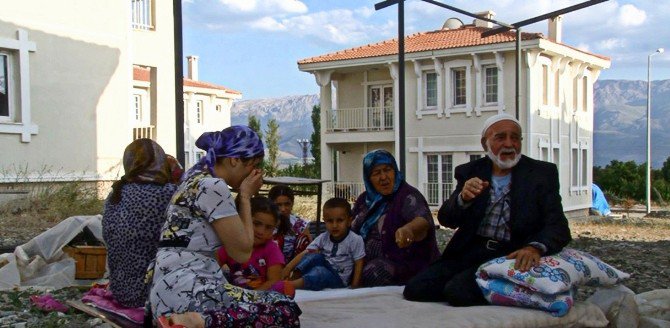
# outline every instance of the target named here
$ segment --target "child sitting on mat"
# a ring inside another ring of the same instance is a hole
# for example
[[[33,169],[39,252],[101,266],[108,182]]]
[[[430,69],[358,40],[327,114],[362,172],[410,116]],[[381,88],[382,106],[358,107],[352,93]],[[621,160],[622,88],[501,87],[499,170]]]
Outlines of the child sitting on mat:
[[[285,264],[283,255],[277,244],[273,240],[273,233],[279,222],[279,213],[277,208],[267,197],[255,197],[250,200],[254,238],[254,245],[250,259],[244,263],[239,263],[229,257],[223,245],[217,252],[217,259],[222,267],[227,266],[229,270],[228,278],[231,284],[249,289],[260,290],[274,290],[292,296],[294,295],[293,288],[281,280],[282,270]]]
[[[306,250],[302,252],[287,264],[283,272],[284,279],[289,279],[294,288],[314,290],[321,290],[325,288],[341,288],[349,286],[353,288],[359,288],[365,254],[365,248],[363,238],[350,230],[352,219],[351,207],[347,200],[340,198],[331,198],[324,204],[323,213],[326,230],[310,243]]]

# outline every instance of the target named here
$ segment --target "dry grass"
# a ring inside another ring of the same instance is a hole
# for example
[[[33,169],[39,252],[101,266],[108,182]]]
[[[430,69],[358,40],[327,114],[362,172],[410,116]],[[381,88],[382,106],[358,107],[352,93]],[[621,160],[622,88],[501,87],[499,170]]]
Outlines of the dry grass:
[[[8,202],[0,205],[0,240],[0,246],[13,246],[26,241],[71,216],[102,214],[103,200],[99,199],[97,190],[95,186],[77,182],[66,182],[39,186],[30,193],[28,197]]]
[[[580,221],[571,221],[570,226],[574,238],[587,237],[596,235],[603,240],[616,241],[640,241],[644,242],[657,241],[670,241],[670,219],[662,218],[627,218],[621,219],[601,218]]]
[[[300,196],[296,196],[293,208],[293,212],[299,216],[308,220],[312,221],[316,219],[316,215],[317,205],[316,197]]]

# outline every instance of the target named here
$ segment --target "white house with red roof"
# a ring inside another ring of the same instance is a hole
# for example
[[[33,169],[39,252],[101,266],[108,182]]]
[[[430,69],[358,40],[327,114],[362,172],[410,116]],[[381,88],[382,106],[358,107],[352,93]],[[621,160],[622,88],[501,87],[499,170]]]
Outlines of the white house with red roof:
[[[206,154],[195,146],[195,141],[203,132],[220,130],[231,125],[231,108],[234,100],[241,98],[241,92],[222,86],[198,80],[198,56],[188,56],[188,72],[183,81],[184,101],[184,137],[185,167],[189,167]],[[139,138],[144,137],[156,140],[155,129],[155,119],[157,110],[152,107],[151,86],[151,67],[133,66],[134,71],[131,113],[135,124],[133,128],[133,138]]]
[[[437,208],[448,198],[455,185],[453,168],[484,155],[480,140],[482,123],[493,114],[505,112],[515,115],[515,32],[507,32],[484,38],[480,34],[493,28],[491,24],[480,19],[466,26],[456,19],[449,19],[442,29],[405,36],[405,72],[406,180],[423,192],[431,206]],[[590,207],[593,153],[593,85],[602,69],[610,67],[609,58],[577,49],[561,42],[561,16],[549,21],[549,34],[521,33],[522,65],[520,72],[520,109],[519,118],[523,128],[523,153],[531,157],[555,163],[559,169],[564,210],[581,216]],[[330,194],[348,197],[357,195],[363,190],[362,159],[368,151],[382,147],[399,157],[398,109],[398,73],[397,38],[300,60],[298,64],[300,70],[314,74],[321,91],[321,178],[331,180]],[[488,11],[477,14],[493,18],[494,12]]]
[[[68,0],[57,1],[24,0],[13,2],[0,13],[0,154],[0,184],[29,181],[112,181],[124,172],[120,162],[125,148],[134,138],[149,137],[155,140],[170,154],[176,155],[174,26],[172,3],[144,0],[117,1],[113,0],[88,1]],[[230,103],[241,96],[240,92],[197,80],[197,57],[192,57],[193,64],[184,83],[186,135],[186,150],[191,164],[198,155],[193,149],[193,139],[205,130],[219,130],[230,125]]]

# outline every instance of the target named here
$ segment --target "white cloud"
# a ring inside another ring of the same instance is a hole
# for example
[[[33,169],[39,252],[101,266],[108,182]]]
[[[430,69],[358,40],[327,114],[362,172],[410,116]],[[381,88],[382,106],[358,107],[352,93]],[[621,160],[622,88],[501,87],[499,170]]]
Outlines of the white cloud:
[[[257,20],[250,23],[250,26],[257,29],[269,31],[282,31],[286,30],[286,26],[271,17],[264,17],[262,18]]]
[[[354,12],[364,18],[369,18],[376,12],[373,7],[361,7],[359,8],[354,10]]]
[[[638,8],[631,4],[625,4],[619,8],[617,20],[620,25],[624,27],[639,26],[643,24],[646,21],[647,15],[645,11]]]
[[[311,14],[295,16],[281,20],[282,25],[286,26],[288,31],[293,34],[302,37],[311,38],[315,38],[321,41],[345,45],[351,45],[356,43],[365,42],[370,36],[379,35],[384,31],[375,23],[368,23],[365,16],[368,12],[362,12],[354,10],[342,9],[336,9],[334,10],[317,12]]]
[[[260,1],[256,0],[219,0],[223,5],[234,11],[239,11],[247,13],[259,13],[263,14],[270,13],[278,14],[285,13],[303,13],[307,12],[307,7],[303,2],[296,0],[264,0]]]
[[[617,38],[608,38],[610,39],[603,40],[599,42],[598,43],[598,48],[606,50],[612,50],[625,47],[626,43],[627,42],[623,39]]]

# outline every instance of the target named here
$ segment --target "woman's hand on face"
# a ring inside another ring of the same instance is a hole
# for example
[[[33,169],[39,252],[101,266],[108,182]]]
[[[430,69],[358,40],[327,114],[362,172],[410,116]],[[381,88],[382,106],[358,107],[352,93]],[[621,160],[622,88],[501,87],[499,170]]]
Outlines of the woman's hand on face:
[[[255,195],[260,189],[262,185],[263,181],[263,173],[261,169],[254,169],[242,182],[239,189],[241,195],[249,196]]]
[[[397,229],[395,235],[395,241],[399,248],[404,248],[409,246],[415,241],[415,237],[413,231],[407,227],[404,226]]]

